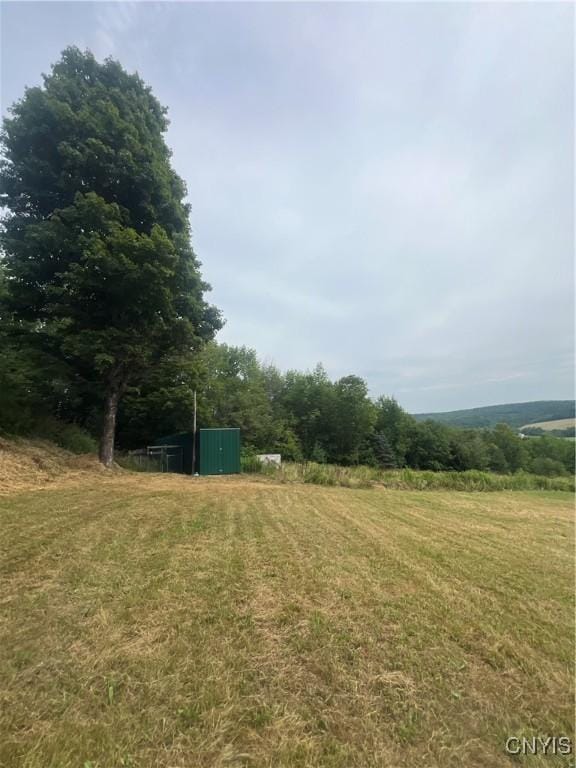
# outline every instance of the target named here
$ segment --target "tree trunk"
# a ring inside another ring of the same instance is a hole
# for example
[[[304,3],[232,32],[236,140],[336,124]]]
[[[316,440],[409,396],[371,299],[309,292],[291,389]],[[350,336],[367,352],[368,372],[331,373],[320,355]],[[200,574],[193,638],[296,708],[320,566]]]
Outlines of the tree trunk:
[[[108,468],[112,467],[114,458],[114,447],[116,420],[117,409],[120,396],[120,388],[112,384],[107,392],[102,431],[100,440],[99,453],[99,460],[104,466]]]

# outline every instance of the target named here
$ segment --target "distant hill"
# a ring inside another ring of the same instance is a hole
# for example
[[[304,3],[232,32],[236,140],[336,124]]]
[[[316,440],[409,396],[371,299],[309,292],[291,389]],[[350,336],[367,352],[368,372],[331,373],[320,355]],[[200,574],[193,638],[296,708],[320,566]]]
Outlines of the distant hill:
[[[492,427],[499,423],[504,423],[517,428],[535,423],[553,421],[561,419],[575,419],[575,402],[571,400],[553,400],[499,405],[447,412],[414,414],[415,418],[420,421],[431,419],[452,426],[472,428],[485,427]]]

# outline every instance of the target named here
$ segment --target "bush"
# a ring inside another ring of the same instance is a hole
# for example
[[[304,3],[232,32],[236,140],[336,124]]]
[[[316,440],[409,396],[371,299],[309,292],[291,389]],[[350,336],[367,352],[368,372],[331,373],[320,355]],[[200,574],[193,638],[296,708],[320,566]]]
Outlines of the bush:
[[[51,418],[47,418],[34,426],[33,430],[34,436],[48,440],[67,450],[77,454],[88,453],[96,453],[98,445],[97,442],[88,432],[77,425],[64,423]]]
[[[78,425],[59,421],[49,415],[41,419],[31,417],[25,422],[23,418],[16,428],[15,422],[2,421],[0,427],[0,433],[6,435],[15,435],[25,438],[37,438],[51,442],[64,449],[76,454],[93,453],[97,452],[98,444],[89,432]]]
[[[398,470],[380,470],[365,466],[347,467],[309,462],[304,463],[285,463],[279,468],[275,468],[272,473],[279,482],[300,482],[328,486],[338,486],[352,488],[369,488],[377,485],[390,489],[415,490],[438,490],[471,491],[538,490],[574,491],[574,477],[565,475],[553,477],[519,472],[512,474],[499,474],[477,470],[469,470],[461,472],[404,469]],[[265,467],[260,467],[254,471],[264,474],[271,474]]]
[[[244,473],[274,474],[278,469],[276,466],[268,463],[263,463],[251,449],[241,449],[241,471]]]
[[[564,476],[567,474],[564,466],[561,461],[555,460],[551,458],[541,457],[536,457],[532,463],[532,470],[534,474],[550,477],[557,476]]]

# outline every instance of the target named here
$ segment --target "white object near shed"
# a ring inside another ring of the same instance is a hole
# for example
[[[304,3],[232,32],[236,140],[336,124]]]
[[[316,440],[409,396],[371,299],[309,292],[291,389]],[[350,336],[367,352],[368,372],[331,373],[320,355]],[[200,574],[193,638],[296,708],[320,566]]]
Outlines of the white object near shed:
[[[271,464],[277,466],[281,466],[281,454],[260,454],[255,457],[263,464]]]

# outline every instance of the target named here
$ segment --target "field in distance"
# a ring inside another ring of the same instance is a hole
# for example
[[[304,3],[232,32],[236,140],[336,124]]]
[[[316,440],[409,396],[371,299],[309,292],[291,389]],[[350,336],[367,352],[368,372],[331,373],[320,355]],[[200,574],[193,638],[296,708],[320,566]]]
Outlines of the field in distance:
[[[454,493],[327,488],[236,477],[222,479],[78,473],[38,489],[13,491],[0,496],[0,570],[2,610],[0,614],[0,764],[16,768],[131,766],[135,768],[234,766],[300,768],[433,767],[492,768],[519,764],[503,752],[507,736],[571,735],[573,708],[573,495],[560,492]],[[524,764],[548,766],[550,758],[530,757]],[[569,765],[557,756],[553,765]]]
[[[566,418],[564,419],[560,419],[527,424],[519,429],[536,428],[546,431],[561,430],[567,429],[576,425],[576,418]]]

